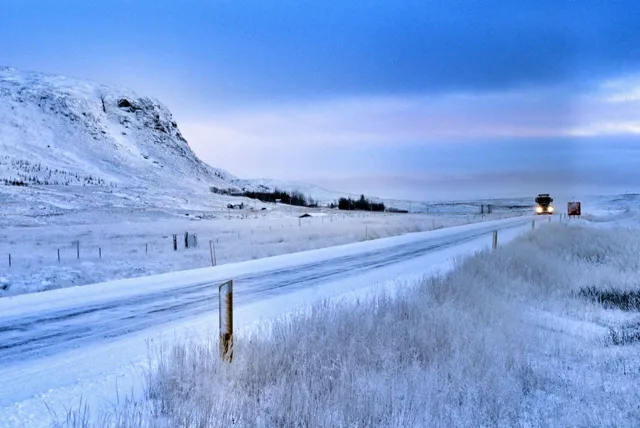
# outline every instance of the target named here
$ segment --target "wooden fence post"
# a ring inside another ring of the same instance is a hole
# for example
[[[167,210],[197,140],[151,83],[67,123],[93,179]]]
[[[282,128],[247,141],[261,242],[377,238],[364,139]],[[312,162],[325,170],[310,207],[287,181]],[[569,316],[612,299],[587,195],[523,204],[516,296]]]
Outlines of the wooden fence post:
[[[494,231],[493,234],[493,240],[492,247],[494,250],[497,249],[498,245],[498,231]]]
[[[219,327],[220,349],[220,357],[225,361],[231,362],[233,357],[233,280],[231,280],[219,286]]]

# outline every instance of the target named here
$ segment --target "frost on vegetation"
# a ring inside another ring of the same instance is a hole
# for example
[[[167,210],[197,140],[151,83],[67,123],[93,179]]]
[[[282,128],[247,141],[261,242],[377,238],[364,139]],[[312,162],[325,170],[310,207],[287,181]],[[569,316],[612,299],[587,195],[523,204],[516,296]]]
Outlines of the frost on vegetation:
[[[623,357],[619,346],[632,346],[629,331],[612,343],[604,334],[595,340],[580,328],[567,335],[569,327],[601,322],[602,312],[588,310],[593,303],[578,293],[584,289],[603,291],[592,279],[607,276],[628,286],[628,270],[621,263],[638,255],[631,252],[640,238],[640,231],[597,231],[585,228],[550,225],[493,252],[485,251],[458,262],[451,273],[430,278],[391,297],[384,294],[356,303],[325,303],[274,322],[268,329],[237,337],[234,362],[228,366],[219,361],[217,343],[192,341],[156,349],[154,369],[147,373],[147,401],[130,402],[107,414],[111,423],[85,426],[200,427],[312,427],[335,426],[425,427],[605,426],[636,427],[640,418],[639,407],[640,360],[634,351]]]

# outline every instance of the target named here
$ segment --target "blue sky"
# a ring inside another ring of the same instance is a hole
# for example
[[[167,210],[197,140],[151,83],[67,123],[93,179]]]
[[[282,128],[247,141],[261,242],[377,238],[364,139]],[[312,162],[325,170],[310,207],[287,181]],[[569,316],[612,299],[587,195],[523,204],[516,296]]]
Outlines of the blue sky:
[[[246,178],[266,177],[305,180],[336,189],[384,196],[429,199],[482,196],[526,196],[540,192],[573,193],[640,192],[640,12],[639,1],[354,1],[137,0],[89,1],[3,0],[0,4],[0,64],[31,70],[64,74],[120,85],[160,99],[170,108],[195,152],[206,161]]]

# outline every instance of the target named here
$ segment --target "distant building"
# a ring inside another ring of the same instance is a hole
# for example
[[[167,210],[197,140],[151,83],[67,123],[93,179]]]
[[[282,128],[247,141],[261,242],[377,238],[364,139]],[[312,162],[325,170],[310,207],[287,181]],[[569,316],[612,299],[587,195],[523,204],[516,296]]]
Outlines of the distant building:
[[[327,215],[326,213],[306,213],[304,214],[299,216],[299,218],[317,217],[323,217]]]

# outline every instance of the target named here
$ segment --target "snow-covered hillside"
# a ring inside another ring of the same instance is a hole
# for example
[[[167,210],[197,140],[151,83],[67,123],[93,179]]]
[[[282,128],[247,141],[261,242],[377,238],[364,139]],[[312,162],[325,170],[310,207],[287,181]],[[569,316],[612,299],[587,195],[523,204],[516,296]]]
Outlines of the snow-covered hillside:
[[[216,208],[226,206],[228,199],[223,194],[240,192],[244,190],[272,190],[299,191],[323,203],[330,203],[350,194],[323,189],[312,184],[265,179],[261,180],[245,180],[203,162],[192,151],[168,108],[154,98],[139,95],[129,89],[105,85],[80,79],[0,67],[0,186],[0,202],[7,211],[7,204],[15,206],[14,200],[23,200],[22,211],[34,212],[33,203],[45,206],[47,211],[57,212],[57,208],[90,209],[107,206],[129,206],[128,201],[135,200],[139,205],[163,208],[190,205],[195,201],[206,201]],[[214,187],[223,192],[210,193]],[[75,203],[82,198],[83,204]]]
[[[205,164],[193,153],[169,111],[159,100],[139,95],[130,90],[60,76],[21,71],[6,67],[0,69],[0,181],[5,184],[52,185],[89,185],[127,187],[144,186],[165,186],[170,183],[173,187],[200,186],[236,187],[230,182],[236,178],[224,171]]]

